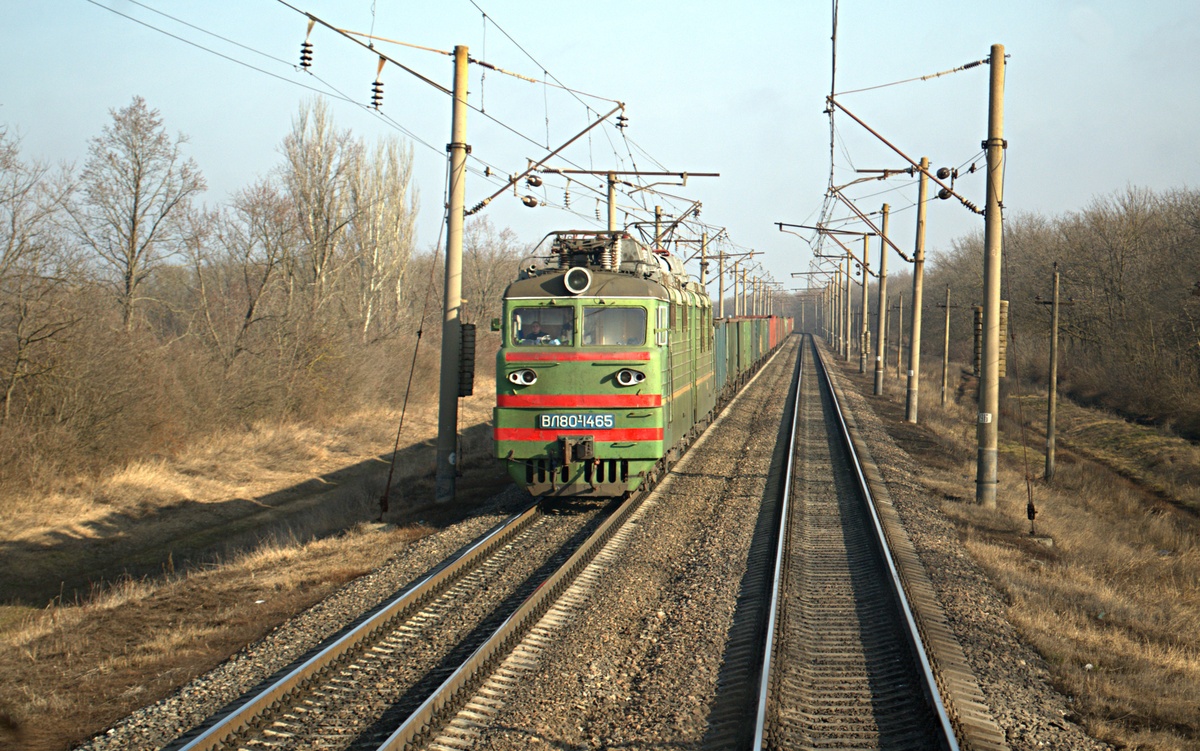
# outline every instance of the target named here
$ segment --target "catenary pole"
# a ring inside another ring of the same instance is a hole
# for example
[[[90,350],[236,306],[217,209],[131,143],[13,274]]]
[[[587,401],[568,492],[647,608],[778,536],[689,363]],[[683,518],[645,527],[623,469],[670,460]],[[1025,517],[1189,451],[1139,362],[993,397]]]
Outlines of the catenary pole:
[[[718,254],[718,266],[719,308],[718,317],[722,319],[726,318],[725,305],[725,297],[726,293],[725,286],[725,254],[722,252]]]
[[[948,396],[949,366],[949,361],[948,357],[950,338],[950,311],[951,307],[950,298],[950,287],[947,286],[946,291],[944,333],[944,342],[942,364],[941,401],[941,405],[945,407]]]
[[[616,187],[617,177],[615,172],[609,171],[606,176],[607,180],[608,227],[610,233],[616,232],[617,228]]]
[[[842,268],[840,261],[834,271],[832,280],[831,303],[832,345],[838,356],[841,356],[841,292],[842,288],[841,281]]]
[[[456,494],[458,408],[461,348],[461,318],[462,250],[465,201],[466,159],[467,155],[466,130],[468,71],[468,47],[459,45],[454,49],[454,77],[451,143],[447,146],[450,153],[450,176],[444,292],[438,430],[436,461],[435,502],[442,503],[453,501]]]
[[[918,408],[922,318],[926,215],[929,159],[923,156],[920,161],[921,176],[919,182],[916,235],[913,264],[912,332],[910,338],[909,365],[907,382],[906,421],[910,423],[918,423]]]
[[[851,268],[852,260],[848,254],[844,262],[845,267],[844,278],[844,304],[843,327],[843,360],[849,363],[851,355],[851,347],[852,301],[852,277]]]
[[[859,373],[864,375],[867,371],[867,360],[870,348],[869,317],[869,235],[863,234],[863,257],[860,314],[859,349]]]
[[[1055,473],[1057,376],[1057,350],[1059,319],[1059,299],[1060,279],[1057,261],[1054,265],[1052,300],[1052,316],[1050,349],[1049,382],[1045,470],[1044,477],[1046,481],[1052,480]]]
[[[886,354],[888,297],[887,296],[887,266],[888,244],[887,238],[890,206],[885,203],[882,207],[881,235],[883,239],[881,243],[877,308],[878,312],[874,380],[874,395],[878,396],[883,394],[884,360]]]
[[[985,225],[983,344],[977,430],[978,446],[976,488],[976,501],[986,508],[993,509],[997,506],[998,462],[1000,304],[1002,253],[1003,156],[1006,143],[1003,138],[1003,107],[1005,62],[1003,45],[996,44],[991,47],[990,69],[988,136],[985,143],[987,167]]]
[[[741,291],[740,296],[740,315],[744,316],[748,316],[749,314],[747,306],[746,283],[746,277],[747,269],[743,266],[741,270],[740,281],[740,287]]]

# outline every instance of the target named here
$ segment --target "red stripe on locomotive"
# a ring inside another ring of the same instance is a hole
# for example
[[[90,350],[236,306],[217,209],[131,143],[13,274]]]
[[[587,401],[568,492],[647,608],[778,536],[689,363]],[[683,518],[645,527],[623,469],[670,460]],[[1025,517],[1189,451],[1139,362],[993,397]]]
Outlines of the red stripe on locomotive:
[[[499,394],[497,398],[497,407],[574,408],[638,408],[662,406],[662,396],[658,394],[602,394],[580,395],[551,395]]]
[[[545,430],[534,428],[494,428],[494,439],[498,441],[556,441],[561,435],[585,435],[592,436],[595,442],[652,441],[663,441],[663,428],[606,429],[602,430],[556,429]]]
[[[578,362],[601,361],[620,361],[624,360],[647,361],[651,360],[651,353],[647,351],[621,352],[586,352],[563,350],[565,351],[505,352],[505,362]]]

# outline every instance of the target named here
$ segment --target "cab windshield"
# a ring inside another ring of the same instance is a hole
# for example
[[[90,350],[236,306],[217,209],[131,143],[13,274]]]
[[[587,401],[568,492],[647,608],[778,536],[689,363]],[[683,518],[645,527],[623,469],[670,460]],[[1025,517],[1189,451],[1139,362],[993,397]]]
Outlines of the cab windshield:
[[[574,318],[574,309],[558,307],[538,307],[534,308],[514,308],[510,329],[513,344],[519,346],[568,346],[573,344]]]
[[[583,307],[583,345],[588,346],[644,346],[646,341],[646,332],[647,310],[640,307]]]

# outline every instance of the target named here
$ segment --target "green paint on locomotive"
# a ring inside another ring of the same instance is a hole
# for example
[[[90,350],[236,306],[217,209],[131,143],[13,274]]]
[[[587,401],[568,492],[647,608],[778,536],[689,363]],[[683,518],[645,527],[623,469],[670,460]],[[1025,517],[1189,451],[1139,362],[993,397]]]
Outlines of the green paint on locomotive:
[[[497,405],[493,416],[496,457],[506,462],[511,477],[537,495],[581,495],[614,496],[636,489],[677,454],[679,445],[714,408],[711,303],[694,282],[689,283],[677,262],[664,260],[624,235],[601,233],[558,233],[546,266],[529,266],[504,294],[503,344],[497,354]]]

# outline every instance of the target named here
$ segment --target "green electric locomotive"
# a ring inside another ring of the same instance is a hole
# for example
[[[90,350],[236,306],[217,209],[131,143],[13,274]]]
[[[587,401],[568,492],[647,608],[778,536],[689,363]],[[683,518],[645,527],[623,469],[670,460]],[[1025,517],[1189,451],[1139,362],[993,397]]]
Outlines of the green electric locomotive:
[[[739,382],[781,338],[785,328],[766,318],[733,320],[715,328],[710,299],[698,282],[688,277],[678,259],[663,250],[651,250],[625,233],[569,231],[552,233],[538,247],[537,255],[522,262],[518,277],[504,294],[503,343],[497,354],[497,400],[494,415],[494,436],[497,458],[505,462],[512,478],[538,496],[618,496],[638,488],[669,466],[712,418],[723,386]]]

